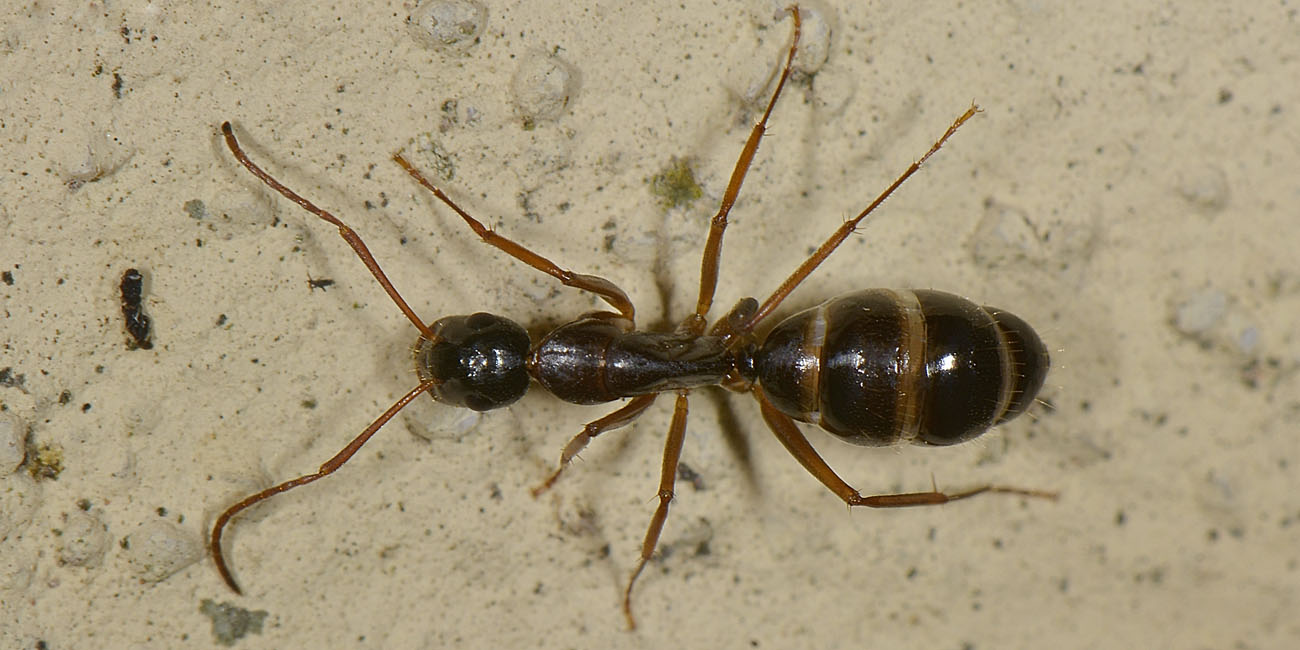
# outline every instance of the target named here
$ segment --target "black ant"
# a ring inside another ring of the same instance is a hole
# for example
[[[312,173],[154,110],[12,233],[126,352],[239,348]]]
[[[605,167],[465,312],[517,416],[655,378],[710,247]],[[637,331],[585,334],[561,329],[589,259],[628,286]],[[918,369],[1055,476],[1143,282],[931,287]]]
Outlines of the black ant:
[[[937,446],[959,444],[1019,415],[1031,405],[1050,367],[1047,350],[1032,328],[1013,314],[940,291],[871,289],[847,294],[788,317],[761,339],[753,332],[874,210],[980,110],[974,104],[956,119],[939,139],[856,217],[844,223],[762,303],[746,297],[709,328],[707,319],[717,283],[722,240],[729,214],[793,65],[802,19],[793,7],[793,40],[766,110],[752,130],[733,171],[705,242],[696,310],[669,333],[636,330],[633,304],[624,291],[605,278],[575,273],[482,225],[398,153],[392,157],[411,177],[462,218],[482,241],[564,284],[596,294],[615,310],[590,312],[533,342],[523,327],[503,317],[485,313],[445,317],[426,325],[394,288],[359,236],[339,219],[282,185],[250,160],[238,144],[229,121],[220,127],[233,156],[263,183],[335,227],[419,333],[414,357],[420,382],[317,471],[262,490],[229,507],[214,521],[210,548],[218,571],[230,589],[240,592],[223,555],[221,540],[226,524],[241,511],[272,496],[328,476],[345,464],[383,425],[424,392],[443,403],[483,411],[504,407],[522,398],[532,379],[558,398],[577,404],[596,404],[631,398],[617,410],[588,424],[564,447],[557,469],[532,491],[535,497],[551,487],[568,465],[597,435],[632,423],[663,393],[675,394],[675,407],[666,442],[656,510],[650,522],[638,562],[625,588],[622,605],[629,627],[636,627],[630,606],[633,586],[656,548],[672,500],[686,428],[690,389],[716,385],[755,396],[767,425],[798,462],[849,506],[888,508],[942,504],[988,492],[1054,499],[1053,493],[989,485],[955,493],[927,492],[865,496],[838,476],[809,443],[794,420],[812,423],[853,444],[875,446],[905,442]]]

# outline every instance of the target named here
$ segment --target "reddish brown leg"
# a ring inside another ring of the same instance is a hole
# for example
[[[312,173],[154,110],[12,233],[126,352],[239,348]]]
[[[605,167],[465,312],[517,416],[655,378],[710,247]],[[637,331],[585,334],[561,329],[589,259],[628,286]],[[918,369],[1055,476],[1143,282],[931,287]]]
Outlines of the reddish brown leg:
[[[238,161],[255,176],[268,186],[309,212],[337,227],[341,236],[351,247],[401,311],[426,339],[432,341],[436,338],[430,329],[414,312],[391,283],[360,237],[348,226],[336,217],[285,186],[272,177],[249,159],[236,140],[230,122],[224,122],[221,127],[226,144]]]
[[[943,504],[985,493],[1004,493],[1037,498],[1056,499],[1056,493],[1012,487],[987,485],[955,493],[945,493],[934,490],[927,492],[865,496],[840,478],[825,462],[800,431],[792,419],[779,411],[767,400],[760,389],[755,388],[754,393],[760,405],[763,417],[778,439],[805,469],[850,506],[864,506],[874,508],[892,508]]]
[[[623,599],[623,609],[630,630],[637,626],[631,608],[631,593],[638,577],[653,554],[667,517],[670,503],[674,495],[674,487],[679,459],[683,446],[688,408],[687,393],[681,390],[677,396],[673,418],[667,438],[662,465],[661,478],[658,495],[659,503],[648,528],[644,541],[640,559],[628,582]]]
[[[425,177],[399,153],[393,155],[394,161],[419,183],[460,216],[481,240],[539,271],[558,279],[564,285],[595,293],[612,306],[630,321],[634,321],[634,308],[628,296],[617,286],[610,281],[598,276],[579,274],[561,268],[551,261],[520,244],[493,231],[465,211]]]
[[[737,197],[765,131],[767,123],[791,71],[801,31],[801,17],[797,7],[790,7],[794,24],[792,41],[781,73],[774,91],[761,118],[754,126],[734,168],[717,214],[713,217],[702,257],[700,289],[695,316],[690,319],[697,334],[704,331],[705,318],[714,298],[718,277],[723,235],[728,223],[727,219]]]
[[[558,467],[544,482],[531,490],[532,496],[537,497],[551,488],[571,462],[588,444],[591,440],[601,433],[628,425],[642,414],[655,400],[658,394],[637,396],[616,411],[597,420],[587,423],[581,432],[574,436],[565,447]]]
[[[225,510],[215,521],[211,536],[211,549],[212,557],[219,573],[227,585],[238,594],[243,594],[225,561],[221,542],[224,528],[233,517],[242,511],[273,496],[315,481],[333,473],[346,463],[374,434],[411,401],[434,386],[436,382],[431,380],[422,382],[395,403],[343,449],[322,465],[316,473],[302,476],[263,490],[244,499]]]
[[[767,316],[843,242],[854,231],[856,227],[912,175],[967,121],[981,110],[973,103],[970,108],[955,120],[924,156],[914,162],[890,185],[856,217],[846,222],[837,230],[806,260],[796,269],[760,307],[743,328],[742,332],[751,331]]]

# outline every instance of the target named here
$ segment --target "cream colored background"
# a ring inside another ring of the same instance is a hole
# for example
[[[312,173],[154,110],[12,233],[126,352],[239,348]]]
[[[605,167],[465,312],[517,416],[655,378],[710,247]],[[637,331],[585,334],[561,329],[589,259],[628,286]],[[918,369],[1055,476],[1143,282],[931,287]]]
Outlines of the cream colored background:
[[[228,543],[247,597],[229,594],[206,559],[155,585],[138,582],[117,543],[162,508],[199,540],[222,507],[257,486],[312,470],[414,383],[405,355],[415,334],[332,230],[252,180],[219,143],[217,125],[229,118],[254,156],[289,185],[336,211],[361,232],[398,287],[425,318],[487,309],[540,327],[564,321],[595,303],[483,247],[387,159],[421,132],[437,132],[445,100],[456,99],[460,121],[438,138],[457,166],[447,190],[475,214],[568,267],[609,277],[630,292],[646,325],[676,321],[693,302],[701,239],[754,113],[736,94],[774,67],[790,31],[762,2],[653,3],[489,3],[488,33],[462,56],[424,50],[407,33],[403,3],[87,3],[26,3],[5,9],[0,45],[0,264],[16,281],[3,286],[3,363],[25,381],[0,388],[3,406],[32,424],[34,440],[62,445],[67,468],[56,482],[5,478],[7,505],[22,491],[38,505],[1,544],[0,646],[206,648],[212,640],[203,598],[269,612],[265,630],[237,647],[603,648],[1288,648],[1300,640],[1300,500],[1297,381],[1300,35],[1295,8],[1269,3],[838,3],[830,60],[819,75],[786,91],[732,218],[716,315],[745,295],[765,296],[817,241],[885,186],[975,98],[985,109],[789,302],[786,312],[862,286],[938,287],[1012,310],[1038,326],[1055,355],[1044,397],[1057,406],[958,449],[857,450],[808,431],[846,478],[869,493],[996,482],[1060,490],[1058,504],[992,497],[937,509],[850,513],[784,454],[745,397],[696,394],[684,460],[704,477],[704,492],[682,485],[661,544],[676,552],[647,568],[635,596],[642,629],[626,634],[617,604],[652,509],[668,400],[630,429],[597,441],[551,495],[529,498],[572,433],[605,410],[559,405],[539,391],[460,438],[420,439],[395,421],[339,475],[271,502],[235,524]],[[525,133],[507,95],[520,57],[553,50],[580,70],[583,86],[563,118]],[[109,550],[98,568],[59,566],[57,528],[83,497],[109,528]],[[673,156],[695,157],[706,199],[664,216],[644,183]],[[122,270],[145,269],[155,350],[127,352],[116,291]],[[993,265],[975,258],[977,224],[1000,215],[1048,239],[1018,242],[1024,257]],[[1177,303],[1209,287],[1232,298],[1223,321],[1198,342],[1170,326]],[[719,404],[729,404],[750,451],[749,470],[720,433]],[[64,183],[89,160],[107,173],[73,192]],[[1259,348],[1244,352],[1232,342],[1253,325]],[[328,292],[308,291],[307,277],[335,279]],[[208,207],[198,222],[182,206],[194,199]]]

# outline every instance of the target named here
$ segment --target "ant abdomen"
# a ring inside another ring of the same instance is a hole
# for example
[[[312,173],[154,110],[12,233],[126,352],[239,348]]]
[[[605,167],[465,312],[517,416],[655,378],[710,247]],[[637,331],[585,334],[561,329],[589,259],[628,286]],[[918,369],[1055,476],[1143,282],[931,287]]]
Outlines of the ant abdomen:
[[[871,289],[844,295],[788,317],[769,333],[756,358],[758,381],[773,406],[792,418],[817,425],[853,444],[873,446],[889,445],[904,441],[932,445],[950,445],[969,440],[1025,411],[1040,389],[1050,364],[1047,350],[1034,330],[1016,316],[991,307],[981,307],[964,298],[940,291]]]

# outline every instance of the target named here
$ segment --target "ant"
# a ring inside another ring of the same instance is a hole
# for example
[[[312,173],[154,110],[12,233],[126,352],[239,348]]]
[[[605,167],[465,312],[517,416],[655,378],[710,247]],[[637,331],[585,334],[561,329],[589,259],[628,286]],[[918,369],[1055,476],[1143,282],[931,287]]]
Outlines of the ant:
[[[646,411],[660,394],[673,393],[675,406],[665,445],[657,505],[621,603],[629,629],[636,628],[631,606],[632,588],[655,550],[672,501],[686,429],[690,390],[715,385],[754,396],[769,428],[803,467],[849,506],[892,508],[942,504],[990,492],[1052,499],[1053,493],[990,484],[951,494],[937,491],[866,496],[840,478],[809,443],[794,421],[812,423],[852,444],[878,446],[909,442],[937,447],[965,442],[1022,413],[1031,405],[1048,372],[1050,356],[1030,325],[1010,313],[940,291],[870,289],[843,295],[788,317],[761,339],[753,332],[857,227],[980,109],[974,104],[955,120],[937,141],[857,216],[845,222],[762,303],[746,297],[710,327],[707,320],[717,284],[722,240],[728,217],[792,67],[801,31],[800,9],[791,6],[793,37],[773,94],[739,156],[705,241],[696,310],[669,333],[636,330],[634,305],[625,292],[607,279],[573,272],[489,228],[465,211],[398,153],[392,158],[417,182],[458,215],[483,242],[566,285],[598,295],[614,310],[589,312],[534,341],[519,323],[488,313],[444,317],[427,325],[398,293],[358,235],[338,218],[278,182],[246,156],[227,121],[220,126],[227,147],[245,168],[272,189],[335,227],[419,334],[413,355],[420,382],[314,473],[289,480],[242,499],[217,516],[211,535],[211,553],[219,574],[231,589],[242,594],[223,555],[222,534],[231,519],[254,504],[334,473],[407,404],[426,392],[441,403],[483,411],[504,407],[522,398],[532,379],[561,400],[579,404],[596,404],[631,398],[612,413],[588,423],[564,446],[557,469],[531,492],[535,497],[552,487],[573,459],[599,434],[628,425]]]

